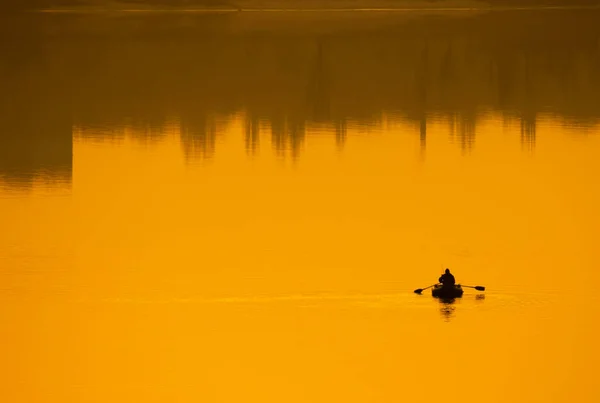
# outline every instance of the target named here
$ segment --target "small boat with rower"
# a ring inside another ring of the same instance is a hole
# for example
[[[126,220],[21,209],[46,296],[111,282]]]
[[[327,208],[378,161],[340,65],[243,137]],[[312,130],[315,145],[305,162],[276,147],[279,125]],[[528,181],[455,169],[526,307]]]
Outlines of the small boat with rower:
[[[432,289],[432,296],[434,297],[446,299],[458,298],[462,297],[464,291],[461,286],[462,285],[457,284],[452,286],[444,286],[440,284],[436,284]]]

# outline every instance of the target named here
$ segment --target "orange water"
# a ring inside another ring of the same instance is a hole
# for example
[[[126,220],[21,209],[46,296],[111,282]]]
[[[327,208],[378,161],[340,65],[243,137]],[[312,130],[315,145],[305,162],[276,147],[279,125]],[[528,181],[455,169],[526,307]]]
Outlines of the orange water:
[[[210,35],[169,20],[104,20],[45,20],[18,50],[11,46],[0,71],[8,96],[2,102],[0,168],[0,352],[0,399],[9,402],[430,402],[443,396],[447,401],[596,402],[600,397],[595,381],[600,300],[592,292],[598,273],[600,116],[597,100],[600,35],[594,25],[573,26],[563,43],[543,44],[533,31],[504,28],[508,15],[396,22],[385,28],[336,32],[331,22],[304,30],[263,29],[253,20],[202,20]],[[463,298],[449,305],[411,291],[432,284],[447,266],[462,284],[487,286],[484,294],[467,288]],[[553,15],[517,14],[514,20],[536,23],[542,34],[554,24]]]

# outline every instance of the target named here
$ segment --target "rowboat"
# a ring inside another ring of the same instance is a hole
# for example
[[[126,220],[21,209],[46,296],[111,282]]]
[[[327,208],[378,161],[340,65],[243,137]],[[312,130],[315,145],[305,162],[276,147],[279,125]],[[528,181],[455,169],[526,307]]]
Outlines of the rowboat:
[[[435,285],[432,289],[432,296],[440,298],[457,298],[462,297],[464,291],[460,285],[449,286],[451,287],[440,285]]]

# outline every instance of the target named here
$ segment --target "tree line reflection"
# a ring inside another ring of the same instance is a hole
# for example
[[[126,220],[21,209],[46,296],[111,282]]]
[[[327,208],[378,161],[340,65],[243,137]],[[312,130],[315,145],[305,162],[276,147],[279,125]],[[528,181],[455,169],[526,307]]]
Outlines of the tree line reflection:
[[[520,123],[522,148],[529,151],[535,149],[537,120],[540,114],[556,114],[567,123],[592,126],[600,120],[600,29],[595,12],[521,12],[469,15],[459,18],[429,16],[421,18],[380,17],[364,21],[299,21],[295,27],[271,27],[276,21],[252,21],[252,17],[236,15],[190,16],[132,16],[113,19],[97,16],[30,16],[2,21],[0,48],[5,56],[0,62],[0,80],[5,95],[0,102],[0,177],[32,178],[42,170],[70,179],[72,168],[73,127],[106,127],[106,131],[81,130],[80,137],[101,136],[104,140],[125,135],[119,127],[131,125],[141,128],[130,133],[144,142],[166,136],[161,128],[173,115],[179,117],[181,142],[186,158],[212,158],[230,116],[244,115],[244,142],[249,155],[258,151],[265,127],[270,131],[270,141],[276,153],[298,158],[310,127],[325,127],[333,133],[339,150],[344,147],[349,126],[381,127],[383,115],[414,126],[423,153],[427,147],[427,133],[432,117],[447,122],[449,138],[467,152],[475,147],[478,124],[484,111],[495,111]]]

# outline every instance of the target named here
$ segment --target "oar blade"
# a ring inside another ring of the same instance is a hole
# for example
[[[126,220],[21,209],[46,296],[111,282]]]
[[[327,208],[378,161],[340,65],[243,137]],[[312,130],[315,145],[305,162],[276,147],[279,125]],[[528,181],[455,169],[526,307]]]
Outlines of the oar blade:
[[[483,286],[476,286],[475,289],[479,291],[485,291],[485,287]]]
[[[423,288],[421,288],[414,290],[415,293],[420,294],[425,290],[435,286],[438,284],[434,284],[427,287]]]

